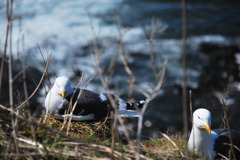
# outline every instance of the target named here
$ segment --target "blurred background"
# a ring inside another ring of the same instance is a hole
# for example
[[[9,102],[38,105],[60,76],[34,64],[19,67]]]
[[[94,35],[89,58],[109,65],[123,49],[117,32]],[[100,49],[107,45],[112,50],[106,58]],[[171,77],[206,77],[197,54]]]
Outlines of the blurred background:
[[[36,87],[44,68],[43,57],[46,61],[48,55],[52,54],[49,70],[49,74],[53,77],[64,75],[70,77],[75,80],[83,74],[86,81],[94,75],[92,81],[85,87],[96,92],[105,92],[93,68],[94,64],[93,56],[94,50],[93,39],[97,38],[99,48],[105,48],[100,60],[100,66],[104,69],[106,77],[111,60],[118,52],[119,27],[124,33],[124,52],[128,57],[129,66],[134,73],[136,84],[146,91],[150,91],[156,83],[152,69],[150,58],[150,49],[148,39],[151,33],[153,25],[161,31],[155,34],[152,48],[162,65],[165,59],[168,58],[168,65],[162,88],[157,96],[149,105],[145,115],[144,125],[147,136],[156,136],[158,131],[164,131],[175,132],[182,131],[182,93],[181,88],[182,78],[181,59],[182,33],[181,2],[176,0],[169,1],[165,0],[86,0],[60,0],[22,0],[13,2],[13,12],[12,47],[14,60],[13,69],[15,76],[19,71],[22,57],[26,55],[28,91],[30,95]],[[234,0],[212,0],[208,1],[192,0],[187,2],[187,89],[192,92],[193,109],[204,107],[212,111],[213,127],[225,126],[222,120],[223,112],[223,102],[227,104],[230,126],[235,129],[240,129],[238,121],[240,114],[239,106],[240,88],[239,66],[240,62],[240,12],[239,7],[240,1]],[[127,81],[129,78],[118,56],[114,68],[114,73],[109,85],[112,92],[128,100],[129,85]],[[7,26],[6,13],[6,1],[0,1],[0,51],[3,52]],[[36,94],[30,102],[31,107],[42,106],[48,87],[42,86],[40,91]],[[14,81],[14,94],[16,98],[16,105],[23,99],[22,77]],[[1,103],[8,104],[8,75],[6,70],[4,74],[3,90],[1,94]],[[133,97],[137,100],[144,99],[143,95],[134,90]],[[188,96],[188,107],[191,99]],[[189,118],[189,127],[192,122]]]

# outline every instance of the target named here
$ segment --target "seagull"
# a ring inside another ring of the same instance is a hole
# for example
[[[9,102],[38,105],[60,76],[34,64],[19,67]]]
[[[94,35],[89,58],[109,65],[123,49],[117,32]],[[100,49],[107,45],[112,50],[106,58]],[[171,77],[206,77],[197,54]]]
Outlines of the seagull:
[[[235,159],[240,159],[240,131],[232,131],[231,133],[231,137],[233,144],[230,148],[231,144],[228,132],[226,129],[221,129],[220,128],[219,133],[212,131],[211,130],[211,114],[207,109],[201,108],[196,110],[193,114],[193,125],[190,136],[188,142],[188,150],[206,159],[222,159],[223,157],[232,159],[237,158]],[[231,150],[231,148],[234,150],[234,156],[233,154],[229,154]]]
[[[112,106],[108,97],[109,95],[113,98],[117,105],[118,109],[118,114],[122,117],[139,117],[138,112],[134,110],[136,107],[141,108],[145,104],[144,100],[137,102],[135,106],[132,102],[126,102],[122,99],[112,94],[103,93],[99,94],[86,89],[76,88],[73,87],[68,77],[61,76],[61,77],[56,78],[55,82],[53,86],[48,93],[45,100],[45,105],[46,111],[52,115],[56,118],[60,119],[64,119],[66,117],[71,117],[73,120],[78,121],[99,120],[107,117],[107,118],[111,117],[111,112],[115,110]],[[76,101],[76,106],[72,114],[70,114],[71,110],[74,106]]]

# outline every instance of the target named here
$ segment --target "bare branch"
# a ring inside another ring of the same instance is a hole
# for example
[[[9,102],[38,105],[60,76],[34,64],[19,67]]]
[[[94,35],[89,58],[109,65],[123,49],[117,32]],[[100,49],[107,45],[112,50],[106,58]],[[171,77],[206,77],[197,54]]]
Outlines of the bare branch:
[[[93,55],[95,63],[95,69],[100,79],[101,83],[103,86],[106,92],[107,93],[109,93],[110,89],[109,91],[108,82],[110,81],[106,81],[103,75],[103,72],[100,66],[99,67],[100,57],[102,53],[99,52],[98,45],[97,45],[98,43],[97,38],[95,33],[94,28],[91,21],[91,17],[89,16],[91,26],[93,34],[94,51],[94,55]],[[118,111],[118,107],[114,99],[111,94],[107,94],[106,94],[110,103],[113,108],[114,112],[114,117],[112,125],[112,145],[111,143],[112,154],[113,156],[113,153],[115,145],[115,139],[114,141],[116,125],[117,119],[119,123],[124,129],[124,133],[127,140],[129,142],[130,139],[128,138],[130,137],[125,125],[124,124],[123,119],[119,116]]]
[[[145,91],[141,88],[138,86],[136,85],[133,87],[146,97],[150,97],[150,94]]]
[[[124,66],[124,68],[129,77],[128,84],[129,82],[129,89],[128,96],[131,97],[133,93],[134,88],[135,78],[133,73],[129,66],[128,61],[128,59],[125,52],[124,46],[124,42],[123,40],[125,35],[128,30],[129,29],[125,30],[122,30],[120,24],[118,22],[117,16],[115,16],[115,23],[116,23],[119,34],[118,42],[119,42],[118,44],[120,49],[121,59]]]
[[[181,6],[182,24],[182,60],[182,107],[183,125],[184,137],[186,144],[188,139],[188,137],[187,139],[188,129],[188,124],[187,107],[187,81],[186,64],[186,56],[187,38],[187,24],[186,7],[186,0],[182,0],[181,2],[182,8]],[[187,159],[189,158],[189,154],[188,152],[187,145],[185,149],[185,154]]]
[[[228,133],[230,144],[230,150],[231,152],[230,157],[233,157],[231,158],[236,159],[236,157],[234,151],[233,143],[231,131],[230,126],[228,121],[228,117],[227,112],[228,108],[227,108],[226,103],[223,98],[222,101],[222,106],[223,110],[224,118]]]
[[[26,55],[24,43],[24,34],[22,37],[22,51],[23,49],[22,58],[22,62],[23,70],[22,68],[23,73],[22,75],[23,81],[24,95],[26,100],[28,97],[27,83],[26,80],[26,69],[24,68],[27,68],[26,63]],[[28,101],[26,102],[27,106],[29,106],[29,102]]]
[[[4,48],[1,64],[0,77],[0,95],[1,95],[2,85],[3,74],[4,70],[4,66],[6,59],[7,48],[8,42],[8,38],[11,26],[12,20],[12,9],[9,3],[9,0],[7,0],[7,8],[6,6],[7,10],[6,8],[7,22],[6,34]],[[0,97],[1,99],[1,96]]]
[[[164,64],[163,68],[159,71],[160,78],[155,88],[152,93],[151,93],[149,97],[147,97],[146,101],[142,109],[141,110],[138,122],[137,136],[136,153],[136,157],[134,157],[138,160],[140,159],[141,142],[142,128],[143,120],[143,116],[148,105],[150,101],[156,97],[162,85],[164,76],[165,74],[168,62],[167,58],[164,63]]]
[[[158,28],[158,25],[159,23],[157,19],[153,17],[151,21],[151,32],[149,37],[148,34],[148,33],[145,27],[143,25],[143,30],[145,37],[148,41],[150,53],[150,59],[153,73],[157,82],[160,77],[160,75],[158,75],[157,70],[158,70],[158,66],[160,66],[160,64],[158,65],[157,66],[156,62],[162,62],[159,60],[157,61],[155,60],[160,58],[158,56],[157,59],[155,53],[154,49],[153,44],[155,37],[156,34],[162,32],[166,29],[166,26],[164,26],[160,28]]]

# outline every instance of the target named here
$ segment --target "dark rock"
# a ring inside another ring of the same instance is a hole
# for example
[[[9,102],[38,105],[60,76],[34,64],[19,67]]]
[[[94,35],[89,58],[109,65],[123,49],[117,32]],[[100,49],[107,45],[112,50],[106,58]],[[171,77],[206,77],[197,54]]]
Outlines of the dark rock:
[[[203,43],[199,46],[199,50],[205,57],[203,62],[202,60],[202,71],[198,81],[199,86],[195,89],[192,89],[192,94],[193,110],[200,108],[205,108],[209,109],[212,113],[212,119],[213,127],[218,127],[222,126],[225,127],[222,120],[223,116],[223,109],[224,105],[223,102],[227,102],[229,98],[234,101],[232,104],[226,104],[228,111],[228,116],[231,117],[231,121],[230,126],[234,128],[239,128],[236,117],[239,117],[240,115],[239,107],[237,102],[239,98],[235,95],[239,95],[239,91],[230,87],[234,83],[240,81],[239,72],[239,65],[236,60],[236,54],[240,52],[240,50],[237,46],[229,45],[223,45],[211,43]]]
[[[13,79],[16,75],[20,75],[16,77],[13,82],[13,95],[14,107],[16,107],[20,104],[26,99],[24,95],[24,89],[23,85],[24,81],[22,74],[18,74],[22,72],[21,62],[17,61],[18,60],[13,60],[12,67]],[[36,88],[41,78],[42,74],[37,68],[27,66],[26,71],[26,80],[28,96],[30,96]],[[4,68],[3,76],[2,89],[0,96],[1,104],[8,107],[9,105],[9,77],[8,73],[9,73],[8,69],[8,65],[5,61]],[[29,100],[29,107],[31,111],[36,111],[36,109],[41,106],[37,100],[37,99],[40,95],[38,90],[34,96]]]

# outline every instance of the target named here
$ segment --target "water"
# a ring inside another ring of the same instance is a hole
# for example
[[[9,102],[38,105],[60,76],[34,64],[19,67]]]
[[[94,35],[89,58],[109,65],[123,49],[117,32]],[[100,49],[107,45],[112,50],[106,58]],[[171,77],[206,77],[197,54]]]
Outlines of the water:
[[[151,29],[151,23],[154,17],[157,21],[157,27],[162,29],[163,31],[155,35],[155,39],[153,45],[154,50],[161,63],[167,58],[169,62],[163,85],[163,88],[159,94],[164,100],[158,103],[167,106],[171,106],[171,100],[166,100],[172,97],[181,97],[181,91],[178,90],[181,83],[181,5],[179,1],[172,1],[120,0],[100,0],[96,1],[90,0],[86,1],[66,0],[59,1],[55,0],[46,1],[42,0],[37,1],[33,0],[23,0],[19,1],[14,1],[14,16],[22,18],[14,21],[13,36],[13,50],[15,59],[19,57],[17,49],[23,35],[25,48],[28,56],[28,64],[36,67],[42,70],[43,69],[39,62],[43,59],[37,46],[39,45],[45,58],[52,52],[52,58],[49,72],[59,75],[74,76],[74,70],[80,73],[84,73],[86,81],[94,75],[93,80],[86,87],[97,92],[103,92],[104,90],[94,69],[93,51],[94,53],[93,40],[94,34],[98,39],[100,48],[103,47],[105,42],[108,42],[104,52],[100,59],[100,64],[106,71],[113,56],[116,52],[118,46],[116,41],[119,37],[118,22],[122,31],[126,31],[124,37],[124,49],[125,53],[130,55],[128,59],[131,68],[135,74],[136,80],[136,84],[147,91],[151,91],[151,87],[155,85],[155,81],[151,69],[151,65],[149,55],[150,50],[148,41],[144,35],[143,27],[149,37]],[[204,65],[207,61],[208,57],[199,50],[200,43],[213,43],[221,46],[232,45],[239,46],[240,38],[240,20],[238,16],[240,12],[238,8],[240,2],[236,1],[192,1],[187,4],[188,39],[187,44],[188,61],[187,63],[188,87],[192,89],[198,89],[200,84],[199,80],[202,76]],[[117,59],[113,76],[110,82],[110,88],[112,92],[116,92],[126,98],[129,87],[127,82],[128,76],[124,70],[121,60],[119,55]],[[0,43],[3,47],[4,41],[6,24],[5,13],[5,0],[0,3]],[[135,98],[144,98],[141,94],[134,92]],[[181,100],[177,102],[180,113]],[[156,117],[160,116],[164,117],[161,113],[157,113]],[[175,124],[169,128],[177,128]],[[167,116],[164,121],[169,121]],[[179,114],[180,120],[181,122],[181,114]]]

